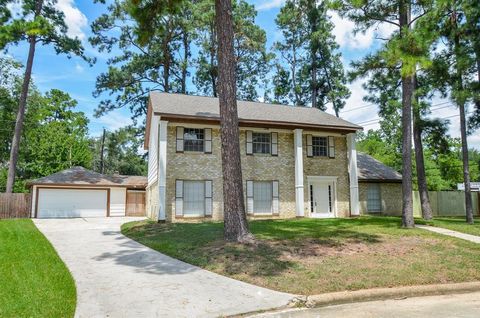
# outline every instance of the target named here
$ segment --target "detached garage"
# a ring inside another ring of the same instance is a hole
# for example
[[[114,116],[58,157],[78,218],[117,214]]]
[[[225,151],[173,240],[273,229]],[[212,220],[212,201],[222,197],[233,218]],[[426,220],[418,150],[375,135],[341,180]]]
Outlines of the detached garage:
[[[120,175],[108,176],[80,167],[74,167],[30,182],[32,196],[32,217],[41,218],[99,217],[128,216],[145,216],[145,197],[146,177],[138,176],[124,176]]]

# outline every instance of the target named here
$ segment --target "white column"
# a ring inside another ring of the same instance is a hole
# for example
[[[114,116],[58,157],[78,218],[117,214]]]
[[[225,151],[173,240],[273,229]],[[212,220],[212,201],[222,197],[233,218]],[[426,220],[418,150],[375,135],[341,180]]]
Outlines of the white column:
[[[159,203],[158,220],[163,222],[166,218],[166,173],[167,151],[167,128],[168,122],[160,120],[159,125],[158,163],[158,177],[159,199]]]
[[[349,133],[347,137],[348,161],[349,159],[348,165],[350,185],[350,207],[351,211],[350,212],[351,216],[356,216],[360,215],[359,206],[358,178],[357,162],[356,143],[356,133]]]
[[[294,132],[295,161],[295,187],[296,217],[304,217],[304,182],[303,159],[303,140],[302,135],[303,129],[295,129]]]
[[[31,217],[33,218],[35,217],[35,213],[37,198],[36,199],[37,193],[37,187],[35,184],[33,187],[32,185],[31,192],[32,197],[31,204]]]

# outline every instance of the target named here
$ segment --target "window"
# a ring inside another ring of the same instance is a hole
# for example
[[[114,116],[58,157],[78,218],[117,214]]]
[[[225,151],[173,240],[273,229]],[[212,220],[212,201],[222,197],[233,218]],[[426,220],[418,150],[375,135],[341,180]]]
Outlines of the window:
[[[381,212],[382,208],[381,204],[380,185],[378,184],[368,184],[367,191],[367,208],[368,212]]]
[[[194,217],[205,216],[207,217],[212,215],[213,203],[213,184],[211,180],[175,180],[175,217]]]
[[[272,182],[266,182],[263,181],[259,182],[253,182],[253,205],[254,213],[272,213],[272,201],[273,197],[272,188]]]
[[[327,137],[312,136],[312,148],[313,156],[327,156],[328,154],[328,144]]]
[[[184,151],[200,152],[204,152],[204,129],[192,128],[184,128],[184,132],[183,136],[184,140]]]
[[[205,183],[202,181],[183,181],[183,215],[204,215],[205,209]]]
[[[254,155],[255,153],[264,154],[270,154],[271,139],[270,141],[271,134],[269,133],[258,133],[254,132],[252,135],[253,151]]]

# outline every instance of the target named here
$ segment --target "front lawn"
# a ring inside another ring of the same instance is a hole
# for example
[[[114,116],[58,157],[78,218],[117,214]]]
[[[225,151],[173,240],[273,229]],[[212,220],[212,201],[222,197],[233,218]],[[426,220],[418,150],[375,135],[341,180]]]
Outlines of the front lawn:
[[[0,220],[0,317],[73,317],[76,304],[76,290],[72,276],[47,239],[40,233],[31,220]]]
[[[465,218],[466,217],[449,217],[439,218],[435,217],[433,221],[424,222],[427,224],[452,230],[473,235],[480,236],[480,218],[475,218],[473,225],[467,224]]]
[[[250,227],[258,241],[257,245],[226,244],[223,240],[223,223],[173,224],[160,224],[149,221],[132,222],[122,225],[122,233],[154,249],[184,261],[223,275],[276,290],[299,294],[311,294],[347,290],[355,290],[367,288],[471,281],[480,280],[480,246],[461,240],[443,236],[418,229],[408,230],[400,228],[400,219],[393,217],[362,217],[357,219],[301,219],[266,221],[252,221]]]

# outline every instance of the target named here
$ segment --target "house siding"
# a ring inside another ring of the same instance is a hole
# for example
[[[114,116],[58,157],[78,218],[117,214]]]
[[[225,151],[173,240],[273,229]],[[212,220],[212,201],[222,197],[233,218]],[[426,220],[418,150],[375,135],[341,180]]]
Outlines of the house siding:
[[[380,187],[380,196],[382,205],[382,209],[381,214],[386,215],[392,215],[397,216],[401,215],[402,211],[402,183],[394,183],[380,182],[382,183],[377,183]],[[369,214],[367,207],[367,190],[369,184],[375,184],[375,182],[363,182],[359,181],[359,198],[360,210],[361,214]]]
[[[166,182],[166,220],[171,222],[182,221],[187,219],[175,217],[175,180],[213,180],[213,204],[212,217],[207,219],[223,220],[223,200],[220,137],[219,126],[194,126],[201,128],[212,128],[212,154],[186,152],[177,154],[176,147],[176,125],[169,123],[167,131],[167,153]],[[294,136],[293,132],[288,130],[270,130],[250,128],[248,130],[278,133],[278,156],[264,155],[246,155],[246,129],[242,128],[240,132],[240,145],[244,193],[246,193],[246,180],[261,181],[270,181],[277,180],[279,184],[279,216],[268,215],[261,218],[291,218],[296,216],[295,209],[295,175]],[[308,201],[306,176],[337,176],[337,216],[342,217],[349,215],[349,193],[346,142],[345,137],[335,137],[336,157],[332,159],[328,158],[308,158],[304,150],[305,202]],[[147,187],[147,205],[149,211],[154,209],[150,206],[155,204],[155,185]],[[177,126],[192,127],[188,124]],[[304,135],[304,149],[306,144],[306,139]],[[154,210],[149,215],[155,215]],[[307,210],[309,205],[305,204]]]
[[[156,220],[158,219],[159,205],[159,192],[158,181],[157,181],[150,185],[146,188],[146,215],[150,218]]]
[[[152,116],[151,121],[149,141],[148,167],[148,177],[147,175],[148,186],[150,186],[157,181],[158,177],[158,142],[159,144],[158,136],[159,116]]]

